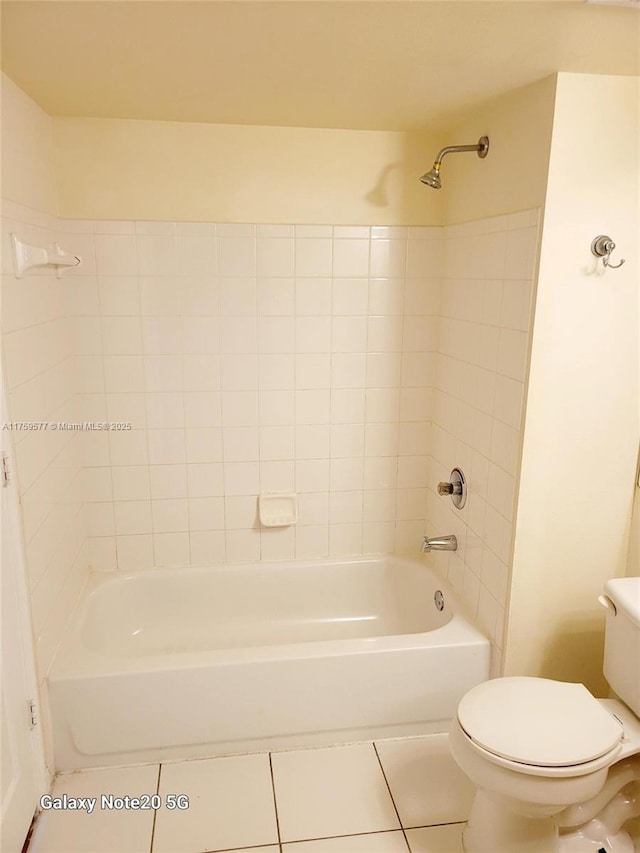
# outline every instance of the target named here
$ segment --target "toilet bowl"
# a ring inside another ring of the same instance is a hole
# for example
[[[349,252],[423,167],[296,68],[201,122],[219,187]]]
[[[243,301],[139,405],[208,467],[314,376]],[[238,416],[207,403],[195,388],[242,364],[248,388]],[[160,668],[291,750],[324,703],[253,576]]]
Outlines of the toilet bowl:
[[[609,853],[633,852],[633,845],[621,825],[638,812],[638,806],[632,802],[609,807],[625,785],[640,779],[640,687],[640,577],[608,581],[603,602],[607,608],[605,673],[616,673],[610,682],[623,701],[596,699],[583,685],[533,677],[503,677],[477,685],[463,697],[450,730],[450,748],[455,761],[478,788],[463,837],[463,848],[469,853],[558,853],[565,850],[598,851],[604,849]],[[589,824],[589,832],[582,832],[582,825]]]

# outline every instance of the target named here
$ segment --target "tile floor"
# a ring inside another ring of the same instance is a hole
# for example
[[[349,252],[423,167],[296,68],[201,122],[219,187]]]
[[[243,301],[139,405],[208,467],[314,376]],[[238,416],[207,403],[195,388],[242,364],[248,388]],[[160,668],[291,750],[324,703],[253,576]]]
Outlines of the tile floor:
[[[86,771],[60,775],[54,783],[53,797],[98,797],[94,811],[46,811],[39,817],[28,853],[204,853],[249,850],[259,853],[462,853],[461,834],[474,791],[450,757],[446,735],[429,736],[325,748],[227,757],[163,764]],[[162,804],[158,810],[101,810],[101,794],[135,797],[145,793],[160,795]],[[170,794],[188,796],[190,805],[186,810],[166,808]]]

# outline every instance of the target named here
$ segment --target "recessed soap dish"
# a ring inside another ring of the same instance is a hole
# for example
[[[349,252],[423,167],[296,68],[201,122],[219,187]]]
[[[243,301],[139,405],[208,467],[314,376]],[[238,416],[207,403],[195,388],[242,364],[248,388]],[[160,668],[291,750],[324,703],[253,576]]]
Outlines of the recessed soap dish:
[[[269,527],[281,527],[293,525],[297,522],[297,493],[275,493],[271,494],[260,495],[258,499],[259,519],[262,526]]]

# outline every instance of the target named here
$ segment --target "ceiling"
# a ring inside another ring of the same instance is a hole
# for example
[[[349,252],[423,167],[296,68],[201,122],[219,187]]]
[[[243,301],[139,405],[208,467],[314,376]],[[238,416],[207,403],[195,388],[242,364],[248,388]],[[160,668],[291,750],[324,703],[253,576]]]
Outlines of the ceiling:
[[[558,71],[631,75],[640,74],[640,13],[635,9],[570,2],[422,2],[350,2],[343,0],[332,2],[262,2],[166,0],[162,2],[73,2],[2,0],[2,69],[51,115],[358,129],[403,130],[442,126],[476,103]]]

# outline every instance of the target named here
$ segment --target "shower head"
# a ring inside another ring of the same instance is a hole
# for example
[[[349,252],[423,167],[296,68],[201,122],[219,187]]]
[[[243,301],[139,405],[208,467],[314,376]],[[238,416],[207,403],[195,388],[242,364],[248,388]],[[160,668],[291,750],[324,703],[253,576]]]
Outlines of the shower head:
[[[428,172],[423,175],[420,179],[423,183],[432,188],[437,189],[441,188],[440,172],[438,165],[437,169],[434,163],[434,167]]]
[[[471,145],[467,145],[449,146],[442,149],[438,154],[431,170],[423,175],[420,179],[423,183],[432,188],[437,189],[441,188],[440,172],[442,160],[447,153],[471,152],[475,151],[480,158],[486,158],[489,147],[489,138],[486,136],[481,136],[477,144]]]

